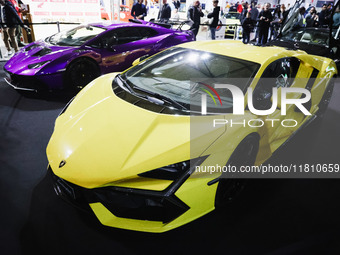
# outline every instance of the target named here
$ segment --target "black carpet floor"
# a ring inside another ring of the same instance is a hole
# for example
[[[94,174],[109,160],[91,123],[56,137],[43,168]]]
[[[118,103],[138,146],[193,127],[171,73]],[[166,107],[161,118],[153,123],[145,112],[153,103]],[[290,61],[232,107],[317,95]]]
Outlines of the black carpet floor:
[[[45,149],[53,130],[54,121],[67,101],[58,98],[38,99],[22,96],[2,81],[4,74],[0,71],[0,199],[1,206],[0,215],[0,255],[31,254],[215,254],[340,254],[340,179],[273,179],[251,180],[242,194],[227,210],[215,211],[187,225],[163,234],[147,234],[104,227],[93,217],[80,211],[66,203],[56,196],[53,190],[51,180],[46,170],[47,164]],[[340,83],[337,82],[331,102],[323,121],[316,125],[311,125],[301,132],[269,160],[273,163],[340,163]]]

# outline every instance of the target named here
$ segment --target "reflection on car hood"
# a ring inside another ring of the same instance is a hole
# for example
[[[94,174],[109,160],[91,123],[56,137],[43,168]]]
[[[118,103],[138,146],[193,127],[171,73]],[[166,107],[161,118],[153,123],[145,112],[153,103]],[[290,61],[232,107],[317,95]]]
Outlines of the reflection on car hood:
[[[57,119],[55,129],[47,148],[47,155],[51,166],[55,174],[78,185],[89,188],[99,186],[117,180],[134,176],[139,173],[178,161],[188,160],[190,156],[189,142],[190,138],[189,125],[189,118],[182,116],[170,116],[147,111],[124,101],[115,96],[111,89],[112,80],[101,77],[90,84],[79,94],[69,107],[66,112]],[[63,160],[67,161],[64,167],[59,168],[59,163]]]
[[[112,90],[112,81],[116,74],[110,74],[98,78],[88,85],[81,91],[63,114],[57,119],[54,132],[47,147],[47,156],[52,169],[56,175],[78,185],[88,188],[96,187],[120,180],[136,177],[140,173],[171,164],[187,160],[191,157],[197,157],[219,137],[221,130],[212,128],[209,121],[209,131],[199,133],[200,137],[190,137],[190,117],[155,113],[133,105],[117,97]],[[199,147],[195,152],[190,152],[190,139],[200,140]],[[59,167],[60,161],[66,161],[65,166]]]
[[[32,69],[28,69],[28,65],[29,65],[45,61],[52,61],[68,53],[72,52],[76,48],[72,47],[67,47],[55,46],[47,43],[43,41],[37,41],[30,44],[25,47],[18,52],[8,61],[4,67],[8,71],[20,75],[33,75],[37,73],[42,68]]]

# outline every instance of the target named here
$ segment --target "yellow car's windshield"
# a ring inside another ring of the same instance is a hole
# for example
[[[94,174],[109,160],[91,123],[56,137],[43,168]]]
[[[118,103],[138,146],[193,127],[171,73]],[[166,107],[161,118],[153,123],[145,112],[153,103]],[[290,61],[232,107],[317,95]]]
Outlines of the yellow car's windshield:
[[[208,88],[220,83],[231,84],[239,87],[242,91],[246,90],[260,66],[259,64],[239,59],[232,58],[225,56],[202,51],[184,48],[174,48],[163,52],[145,61],[122,74],[122,78],[132,89],[145,91],[168,98],[183,105],[187,105],[186,109],[193,106],[199,107],[201,104],[201,95]],[[223,103],[223,111],[232,107],[232,94],[226,91],[219,95]],[[209,107],[215,107],[213,101]]]

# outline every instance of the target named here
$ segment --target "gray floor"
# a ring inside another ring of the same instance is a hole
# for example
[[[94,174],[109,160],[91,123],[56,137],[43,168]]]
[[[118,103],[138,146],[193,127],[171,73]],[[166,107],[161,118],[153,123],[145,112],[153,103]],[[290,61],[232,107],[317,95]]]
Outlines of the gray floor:
[[[47,162],[45,149],[53,129],[55,119],[65,104],[66,100],[54,99],[45,100],[24,97],[5,84],[2,80],[4,73],[0,71],[0,200],[2,204],[0,214],[0,255],[31,254],[168,254],[301,254],[340,254],[340,245],[338,241],[340,236],[340,180],[296,180],[292,179],[270,180],[251,180],[247,188],[239,198],[228,210],[215,212],[185,226],[165,234],[155,235],[106,228],[100,225],[95,218],[81,212],[65,203],[54,194],[50,180],[46,173]],[[337,82],[329,108],[322,123],[309,127],[299,134],[273,157],[269,162],[276,163],[292,162],[299,163],[340,163],[339,151],[340,137],[340,86]]]

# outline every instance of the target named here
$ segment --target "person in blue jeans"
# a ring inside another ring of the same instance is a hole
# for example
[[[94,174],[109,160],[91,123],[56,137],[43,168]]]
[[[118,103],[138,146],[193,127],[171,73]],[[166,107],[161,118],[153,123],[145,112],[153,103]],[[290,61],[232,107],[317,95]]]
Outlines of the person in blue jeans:
[[[192,6],[188,9],[187,14],[187,19],[191,21],[192,23],[190,30],[194,33],[195,36],[197,36],[199,30],[200,24],[200,20],[204,15],[199,1],[195,1]]]
[[[214,6],[213,12],[210,13],[206,16],[209,18],[213,18],[212,23],[210,25],[211,39],[214,40],[215,40],[216,36],[216,27],[218,26],[219,18],[220,7],[216,5],[218,5],[218,0],[214,0],[213,3],[213,8]]]

